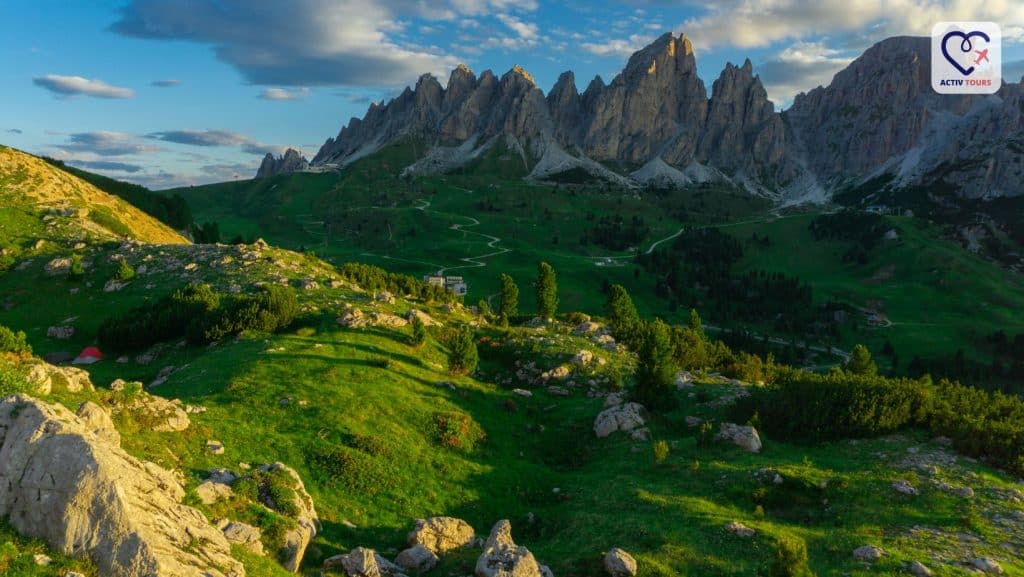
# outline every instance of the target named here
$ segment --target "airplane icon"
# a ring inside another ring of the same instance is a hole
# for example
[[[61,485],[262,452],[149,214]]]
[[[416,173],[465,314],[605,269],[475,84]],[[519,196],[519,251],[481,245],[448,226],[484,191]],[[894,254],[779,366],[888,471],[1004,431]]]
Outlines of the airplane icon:
[[[980,56],[978,56],[974,63],[976,65],[980,65],[982,61],[988,62],[989,58],[988,54],[989,50],[986,49],[981,51],[973,51]]]

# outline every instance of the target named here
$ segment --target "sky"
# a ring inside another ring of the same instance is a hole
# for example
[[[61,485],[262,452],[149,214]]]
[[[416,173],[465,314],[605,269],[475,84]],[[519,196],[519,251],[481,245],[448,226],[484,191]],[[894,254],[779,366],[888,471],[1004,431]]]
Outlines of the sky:
[[[868,47],[886,37],[905,34],[928,35],[935,22],[947,20],[992,20],[1003,26],[1004,78],[1015,81],[1024,75],[1024,0],[719,0],[713,3],[688,0],[223,0],[0,0],[0,143],[117,178],[160,189],[253,177],[263,155],[294,147],[310,157],[353,116],[361,117],[371,101],[387,101],[426,72],[445,82],[451,69],[463,62],[478,73],[490,68],[500,75],[517,63],[529,71],[545,93],[564,70],[574,70],[581,91],[595,74],[610,82],[632,53],[666,32],[685,33],[695,45],[698,72],[709,88],[727,62],[740,63],[749,57],[778,109],[788,106],[796,94],[823,84]]]

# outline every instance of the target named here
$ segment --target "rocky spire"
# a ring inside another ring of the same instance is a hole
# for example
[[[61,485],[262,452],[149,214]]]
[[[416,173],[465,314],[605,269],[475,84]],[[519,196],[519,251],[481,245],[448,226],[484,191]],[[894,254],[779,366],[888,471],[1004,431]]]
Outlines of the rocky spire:
[[[283,156],[275,158],[272,153],[267,153],[263,159],[257,173],[256,178],[264,178],[281,174],[285,174],[304,170],[309,167],[309,162],[297,151],[289,147]]]

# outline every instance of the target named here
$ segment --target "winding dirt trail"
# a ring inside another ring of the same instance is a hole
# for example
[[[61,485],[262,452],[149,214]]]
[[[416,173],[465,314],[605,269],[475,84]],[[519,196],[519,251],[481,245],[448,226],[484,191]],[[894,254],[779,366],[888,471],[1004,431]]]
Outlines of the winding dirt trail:
[[[510,252],[510,248],[501,248],[497,246],[503,239],[492,235],[465,229],[469,227],[474,227],[482,224],[476,218],[460,215],[454,215],[470,222],[466,224],[452,224],[449,229],[461,232],[465,235],[474,235],[482,237],[488,240],[487,247],[495,250],[485,254],[462,258],[458,260],[469,264],[443,267],[439,268],[437,274],[444,275],[449,271],[462,269],[486,267],[487,263],[481,260]],[[420,199],[415,202],[420,204],[414,208],[423,212],[434,212],[438,214],[443,214],[436,211],[428,210],[432,203],[426,200]]]

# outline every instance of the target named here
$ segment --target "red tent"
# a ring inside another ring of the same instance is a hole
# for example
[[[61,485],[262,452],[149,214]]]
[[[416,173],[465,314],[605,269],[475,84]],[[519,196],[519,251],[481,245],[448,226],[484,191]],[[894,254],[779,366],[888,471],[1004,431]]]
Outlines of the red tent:
[[[103,353],[96,347],[90,346],[83,349],[79,356],[74,359],[71,363],[77,365],[86,364],[86,365],[95,363],[103,359],[104,357]]]

